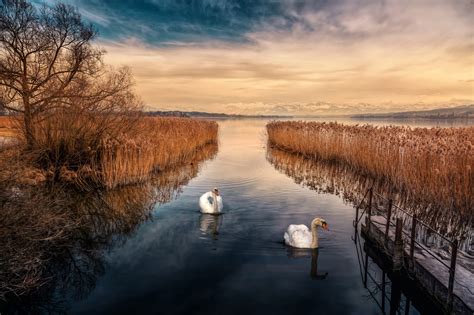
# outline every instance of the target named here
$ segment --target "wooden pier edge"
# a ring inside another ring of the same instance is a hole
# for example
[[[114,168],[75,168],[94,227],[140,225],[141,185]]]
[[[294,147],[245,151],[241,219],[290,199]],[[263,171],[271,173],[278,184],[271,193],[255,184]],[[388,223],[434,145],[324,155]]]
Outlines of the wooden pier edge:
[[[392,262],[392,272],[401,273],[406,276],[412,278],[419,286],[425,290],[427,294],[443,308],[444,313],[449,314],[474,314],[474,310],[469,307],[464,301],[454,294],[449,295],[449,288],[440,281],[433,274],[414,259],[411,251],[406,253],[401,234],[402,232],[402,222],[397,222],[395,235],[399,234],[394,240],[386,236],[385,232],[371,220],[366,220],[365,224],[361,224],[361,234],[363,238],[370,241],[388,260]],[[452,285],[450,280],[449,286]]]

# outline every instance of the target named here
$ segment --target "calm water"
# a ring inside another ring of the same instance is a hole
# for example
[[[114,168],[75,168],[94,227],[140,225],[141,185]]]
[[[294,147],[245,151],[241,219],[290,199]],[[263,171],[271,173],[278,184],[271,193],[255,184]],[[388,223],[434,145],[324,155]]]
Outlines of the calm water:
[[[199,175],[190,181],[177,199],[166,204],[154,207],[152,220],[143,224],[134,235],[108,253],[106,259],[106,270],[96,283],[94,289],[84,299],[70,303],[70,311],[75,314],[188,313],[217,314],[265,313],[272,314],[286,314],[300,312],[316,314],[378,314],[382,311],[363,284],[356,247],[352,240],[354,208],[333,194],[319,194],[296,183],[293,179],[278,171],[266,159],[265,121],[245,120],[241,121],[221,121],[219,152],[214,160],[206,162]],[[291,251],[282,242],[283,233],[289,224],[298,223],[309,224],[316,215],[326,219],[331,231],[320,233],[320,250],[316,253]],[[220,217],[199,214],[198,197],[215,186],[220,187],[224,200],[224,213]],[[411,307],[410,314],[418,314],[417,310]],[[369,263],[375,274],[377,269]],[[374,290],[374,285],[369,285],[369,289]]]
[[[166,202],[177,190],[181,193],[172,201],[155,205],[151,214],[151,220],[146,220],[124,238],[101,251],[99,268],[94,267],[86,289],[80,289],[81,280],[74,287],[57,288],[58,292],[77,289],[78,293],[68,293],[64,309],[73,314],[181,314],[185,313],[204,314],[288,314],[302,312],[313,314],[381,314],[380,306],[384,303],[387,311],[389,302],[381,299],[375,284],[371,281],[364,287],[360,262],[362,244],[354,244],[352,221],[356,212],[353,207],[336,194],[324,192],[319,193],[295,182],[299,178],[280,171],[267,158],[266,138],[263,120],[220,121],[220,141],[217,155],[203,164],[199,171],[194,167],[189,175],[183,172],[184,180],[163,183],[173,187],[159,199]],[[295,251],[286,247],[282,242],[284,232],[289,224],[309,224],[316,215],[327,220],[330,230],[320,232],[320,249],[316,251]],[[215,186],[220,188],[224,202],[224,213],[219,216],[199,214],[198,197]],[[369,258],[369,270],[377,280],[381,280],[381,269]],[[411,305],[407,314],[417,314],[426,312]],[[406,298],[402,293],[400,311],[405,314]],[[390,285],[387,293],[390,298]]]

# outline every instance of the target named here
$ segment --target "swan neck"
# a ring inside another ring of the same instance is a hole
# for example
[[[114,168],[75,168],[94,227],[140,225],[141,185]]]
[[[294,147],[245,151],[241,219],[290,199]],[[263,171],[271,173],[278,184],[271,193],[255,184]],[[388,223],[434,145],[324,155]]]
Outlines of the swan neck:
[[[212,193],[213,201],[212,206],[213,204],[214,212],[216,212],[218,211],[217,197],[215,193]]]
[[[317,226],[316,224],[312,224],[311,227],[312,239],[311,248],[318,248],[319,244],[318,234],[317,230]]]

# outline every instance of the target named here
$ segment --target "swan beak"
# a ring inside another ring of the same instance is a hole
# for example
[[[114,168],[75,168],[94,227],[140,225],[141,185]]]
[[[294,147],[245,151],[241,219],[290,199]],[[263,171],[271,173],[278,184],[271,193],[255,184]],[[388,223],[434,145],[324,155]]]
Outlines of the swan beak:
[[[323,229],[328,230],[329,230],[328,225],[327,223],[326,223],[322,225]]]

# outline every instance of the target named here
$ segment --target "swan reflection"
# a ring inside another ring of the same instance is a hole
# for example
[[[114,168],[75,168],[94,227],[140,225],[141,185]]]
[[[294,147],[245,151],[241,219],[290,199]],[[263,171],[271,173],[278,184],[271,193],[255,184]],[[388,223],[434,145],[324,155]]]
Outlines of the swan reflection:
[[[298,259],[311,258],[310,278],[314,280],[324,280],[328,276],[328,272],[318,273],[318,264],[319,248],[311,249],[310,250],[306,249],[293,248],[289,247],[287,253],[288,258]]]
[[[207,234],[211,235],[213,239],[217,240],[218,238],[219,231],[221,227],[223,218],[223,216],[221,215],[201,214],[199,219],[200,221],[200,230],[203,234]]]

